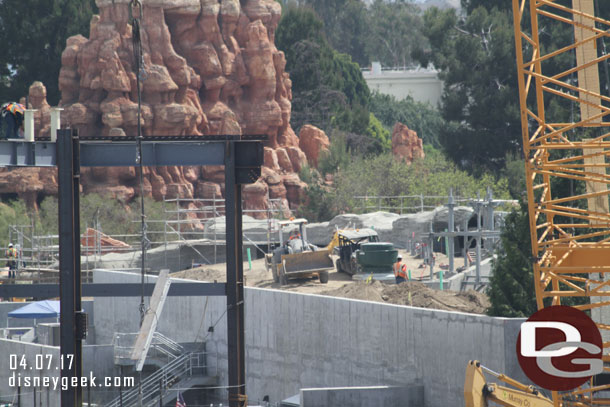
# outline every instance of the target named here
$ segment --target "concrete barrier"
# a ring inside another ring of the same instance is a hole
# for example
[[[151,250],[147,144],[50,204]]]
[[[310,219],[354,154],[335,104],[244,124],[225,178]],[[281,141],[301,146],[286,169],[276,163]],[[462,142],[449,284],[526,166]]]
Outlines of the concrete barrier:
[[[245,288],[247,393],[251,401],[261,400],[267,394],[273,403],[296,394],[303,388],[370,386],[403,386],[415,383],[424,386],[425,406],[430,407],[462,406],[464,373],[468,360],[477,359],[490,368],[521,381],[526,381],[516,359],[516,340],[522,319],[491,318],[486,316],[426,309],[267,289]],[[208,363],[218,363],[221,386],[227,384],[226,297],[169,297],[159,317],[158,331],[179,342],[206,341],[206,349],[213,353]],[[94,302],[94,323],[99,343],[110,343],[114,332],[136,332],[139,323],[138,298],[96,298]],[[94,271],[94,282],[139,282],[140,276],[108,271]],[[153,283],[155,278],[151,276],[146,279]]]
[[[424,389],[422,385],[413,385],[411,386],[382,386],[360,387],[318,388],[311,388],[301,389],[300,394],[300,407],[333,407],[337,406],[346,407],[369,407],[373,406],[378,407],[424,407]]]

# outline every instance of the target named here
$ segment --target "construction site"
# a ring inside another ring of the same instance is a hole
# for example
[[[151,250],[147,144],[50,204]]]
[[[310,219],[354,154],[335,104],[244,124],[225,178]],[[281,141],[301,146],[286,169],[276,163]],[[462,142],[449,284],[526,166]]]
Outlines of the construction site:
[[[60,74],[61,106],[50,107],[40,82],[33,84],[23,114],[23,137],[0,140],[0,195],[4,203],[17,197],[38,211],[46,196],[57,197],[57,234],[45,234],[37,223],[9,225],[0,285],[0,405],[14,407],[249,406],[272,407],[429,407],[465,406],[574,407],[610,405],[608,279],[610,209],[607,167],[609,97],[602,94],[599,72],[609,57],[596,41],[609,36],[610,22],[596,16],[594,1],[512,0],[525,171],[526,197],[534,285],[532,299],[539,310],[564,304],[587,313],[601,332],[603,369],[574,390],[558,391],[541,388],[524,372],[517,357],[519,332],[526,319],[487,316],[491,303],[488,295],[508,215],[520,209],[518,200],[496,198],[493,187],[465,197],[457,186],[440,195],[353,196],[353,213],[341,213],[324,222],[311,222],[298,213],[307,185],[299,178],[302,167],[316,163],[329,141],[321,130],[305,125],[297,136],[290,126],[291,85],[284,54],[273,45],[282,9],[277,1],[158,1],[96,0],[100,13],[92,18],[89,39],[79,35],[68,38]],[[122,203],[138,203],[138,233],[111,234],[98,216],[81,218],[81,197],[102,191]],[[570,26],[574,34],[556,49],[542,48],[539,35],[551,21]],[[553,102],[577,106],[571,122],[554,122]],[[563,55],[573,59],[573,66],[563,72],[547,71],[550,61]],[[154,220],[147,218],[144,197],[160,202],[163,211]]]

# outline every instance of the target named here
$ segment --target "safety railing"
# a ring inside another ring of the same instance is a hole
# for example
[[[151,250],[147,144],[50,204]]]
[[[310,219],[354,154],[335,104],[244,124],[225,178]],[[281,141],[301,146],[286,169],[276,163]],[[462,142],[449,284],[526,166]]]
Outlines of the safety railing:
[[[128,391],[121,394],[105,406],[108,407],[128,407],[144,405],[148,405],[158,401],[159,397],[181,380],[185,378],[191,377],[196,374],[206,374],[206,352],[195,352],[184,354],[172,361],[155,372],[142,381],[138,386]]]

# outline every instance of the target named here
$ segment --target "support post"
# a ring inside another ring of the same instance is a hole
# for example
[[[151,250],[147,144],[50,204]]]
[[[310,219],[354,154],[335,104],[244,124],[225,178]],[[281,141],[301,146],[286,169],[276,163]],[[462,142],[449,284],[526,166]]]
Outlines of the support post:
[[[59,210],[59,251],[60,273],[60,355],[66,361],[73,357],[73,363],[64,363],[61,369],[61,377],[67,377],[69,382],[74,377],[78,377],[82,372],[82,341],[76,336],[76,312],[81,310],[80,274],[79,203],[79,174],[80,170],[78,140],[77,136],[73,138],[71,130],[58,130],[57,153]],[[82,388],[69,386],[61,392],[61,407],[82,406]]]
[[[34,109],[26,109],[24,116],[24,123],[23,121],[24,129],[24,140],[28,142],[34,142],[34,113],[38,110]]]
[[[476,247],[476,262],[475,266],[476,274],[476,284],[480,284],[480,276],[481,254],[481,245],[482,241],[481,236],[482,227],[481,222],[481,212],[482,206],[481,206],[480,197],[477,202],[478,202],[477,207],[477,224]]]
[[[447,207],[448,207],[448,231],[451,233],[455,232],[455,228],[454,207],[456,206],[454,198],[452,189],[450,189]],[[454,265],[455,249],[455,244],[453,234],[447,238],[448,240],[448,247],[447,253],[449,261],[449,272],[453,273],[455,269]]]
[[[229,407],[243,407],[247,406],[245,386],[245,357],[244,334],[244,308],[242,238],[242,208],[241,185],[236,183],[235,143],[227,141],[225,145],[225,197],[226,219],[226,250],[227,284],[227,304],[228,354],[232,356],[228,361]]]

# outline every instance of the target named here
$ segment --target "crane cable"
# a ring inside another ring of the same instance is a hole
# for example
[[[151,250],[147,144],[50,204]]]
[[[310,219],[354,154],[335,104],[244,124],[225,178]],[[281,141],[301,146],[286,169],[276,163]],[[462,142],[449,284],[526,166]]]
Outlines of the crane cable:
[[[141,83],[145,78],[145,72],[142,48],[140,28],[140,23],[143,17],[143,8],[140,0],[131,0],[129,8],[130,19],[132,27],[132,34],[134,61],[135,66],[138,104],[137,111],[137,129],[136,162],[139,166],[140,197],[141,209],[141,299],[139,307],[140,315],[140,325],[142,324],[145,314],[144,291],[145,277],[146,252],[150,244],[147,234],[146,218],[144,200],[144,183],[143,174],[142,137],[141,118]],[[136,8],[139,12],[139,17],[136,17]]]

